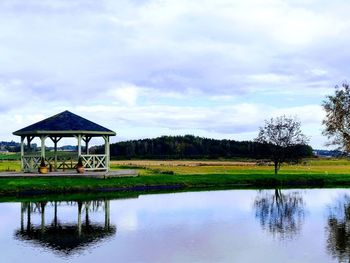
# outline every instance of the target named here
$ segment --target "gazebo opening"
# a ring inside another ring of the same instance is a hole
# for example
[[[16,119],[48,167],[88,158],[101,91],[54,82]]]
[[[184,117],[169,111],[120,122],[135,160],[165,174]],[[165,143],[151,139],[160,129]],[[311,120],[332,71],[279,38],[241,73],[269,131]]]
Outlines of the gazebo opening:
[[[116,136],[115,132],[95,123],[68,111],[65,111],[58,114],[28,126],[13,133],[13,134],[21,137],[21,167],[23,172],[37,172],[43,158],[52,171],[71,169],[75,168],[80,158],[86,171],[108,171],[110,159],[109,140],[109,136]],[[76,155],[68,154],[59,154],[57,150],[58,144],[62,138],[76,138],[77,142],[77,150]],[[103,137],[105,144],[105,150],[104,154],[89,154],[89,142],[96,137]],[[31,144],[34,138],[40,138],[40,153],[31,151]],[[53,154],[46,155],[46,142],[48,139],[53,142],[54,148]]]

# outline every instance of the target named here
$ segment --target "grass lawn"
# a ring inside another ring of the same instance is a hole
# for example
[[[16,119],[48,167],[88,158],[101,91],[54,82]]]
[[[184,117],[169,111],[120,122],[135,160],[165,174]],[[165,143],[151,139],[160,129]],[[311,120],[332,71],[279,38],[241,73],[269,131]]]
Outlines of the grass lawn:
[[[0,160],[20,160],[20,154],[18,153],[0,153]]]
[[[250,161],[246,162],[228,161],[153,161],[155,160],[147,161],[131,161],[111,161],[111,167],[112,169],[133,167],[131,168],[142,168],[145,175],[157,173],[183,175],[206,174],[244,174],[248,175],[252,174],[271,175],[274,173],[273,166],[269,165],[259,165],[255,162]],[[286,175],[296,174],[297,175],[318,175],[337,174],[350,175],[350,160],[342,159],[307,159],[302,164],[294,165],[283,165],[279,173]]]
[[[0,161],[0,172],[18,171],[20,171],[20,161],[11,161],[5,160],[7,161],[1,160]]]
[[[141,176],[133,178],[113,178],[105,179],[83,178],[69,178],[65,177],[59,178],[50,177],[30,178],[0,178],[0,195],[55,193],[102,192],[118,191],[122,190],[126,191],[165,190],[163,189],[182,190],[237,188],[263,188],[286,187],[350,187],[350,161],[342,159],[337,160],[319,159],[310,159],[299,165],[285,165],[281,167],[280,174],[276,176],[273,173],[273,167],[268,165],[258,165],[253,162],[215,161],[112,161],[111,169],[138,168]],[[19,170],[20,165],[19,161],[0,161],[0,171],[12,170]]]

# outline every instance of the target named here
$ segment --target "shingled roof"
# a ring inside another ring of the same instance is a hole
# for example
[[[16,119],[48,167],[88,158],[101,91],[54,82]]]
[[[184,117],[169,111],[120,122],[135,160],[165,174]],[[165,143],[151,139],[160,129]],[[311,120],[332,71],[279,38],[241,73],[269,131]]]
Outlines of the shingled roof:
[[[13,134],[18,136],[29,135],[55,135],[72,136],[77,134],[95,136],[108,135],[113,136],[117,134],[113,131],[108,129],[102,126],[70,112],[69,111],[65,111],[60,113],[14,132]]]

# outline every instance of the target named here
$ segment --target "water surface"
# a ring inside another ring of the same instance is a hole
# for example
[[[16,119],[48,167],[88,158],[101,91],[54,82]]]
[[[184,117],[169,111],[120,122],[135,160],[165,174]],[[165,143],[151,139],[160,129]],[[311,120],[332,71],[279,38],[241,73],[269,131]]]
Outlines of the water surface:
[[[0,203],[0,236],[1,262],[154,262],[350,262],[350,189],[313,189],[309,190],[233,190],[143,195],[130,199],[77,201],[48,202]]]

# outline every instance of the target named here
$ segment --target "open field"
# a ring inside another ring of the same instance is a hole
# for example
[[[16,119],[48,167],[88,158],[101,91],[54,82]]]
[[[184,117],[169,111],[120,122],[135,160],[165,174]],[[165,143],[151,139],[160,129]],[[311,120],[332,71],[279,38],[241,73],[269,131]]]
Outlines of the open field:
[[[273,174],[273,167],[267,163],[248,161],[217,161],[179,160],[169,161],[147,160],[127,160],[123,161],[111,161],[111,169],[126,169],[135,168],[140,170],[141,175],[168,174],[182,175],[199,174]],[[281,167],[280,174],[348,174],[350,175],[350,160],[344,159],[308,159],[297,165],[284,165]],[[0,172],[7,171],[20,171],[20,162],[16,161],[0,160]]]
[[[177,191],[207,189],[258,188],[295,187],[350,187],[350,161],[342,159],[337,160],[319,159],[311,159],[297,165],[283,165],[278,176],[274,176],[273,167],[267,164],[262,165],[252,162],[220,161],[112,161],[111,165],[112,169],[138,169],[140,176],[132,178],[119,178],[101,179],[72,177],[52,178],[48,177],[32,178],[0,178],[0,195],[45,194],[54,193],[58,194],[65,193],[113,192],[118,191]],[[12,169],[19,170],[20,165],[19,161],[1,161],[0,166],[1,171]]]
[[[20,171],[20,162],[18,161],[6,161],[0,160],[0,172],[5,172]]]
[[[18,153],[1,153],[0,156],[0,160],[19,160],[20,158],[20,154]]]
[[[146,174],[160,173],[167,174],[185,175],[196,174],[274,174],[273,167],[267,163],[263,164],[258,162],[246,161],[248,162],[228,161],[166,161],[144,160],[129,160],[125,161],[111,161],[111,169],[124,168],[139,168],[144,169],[143,173]],[[315,174],[339,174],[350,175],[350,160],[342,159],[310,159],[304,161],[300,164],[294,165],[284,165],[281,167],[280,174],[298,174],[302,175]]]

